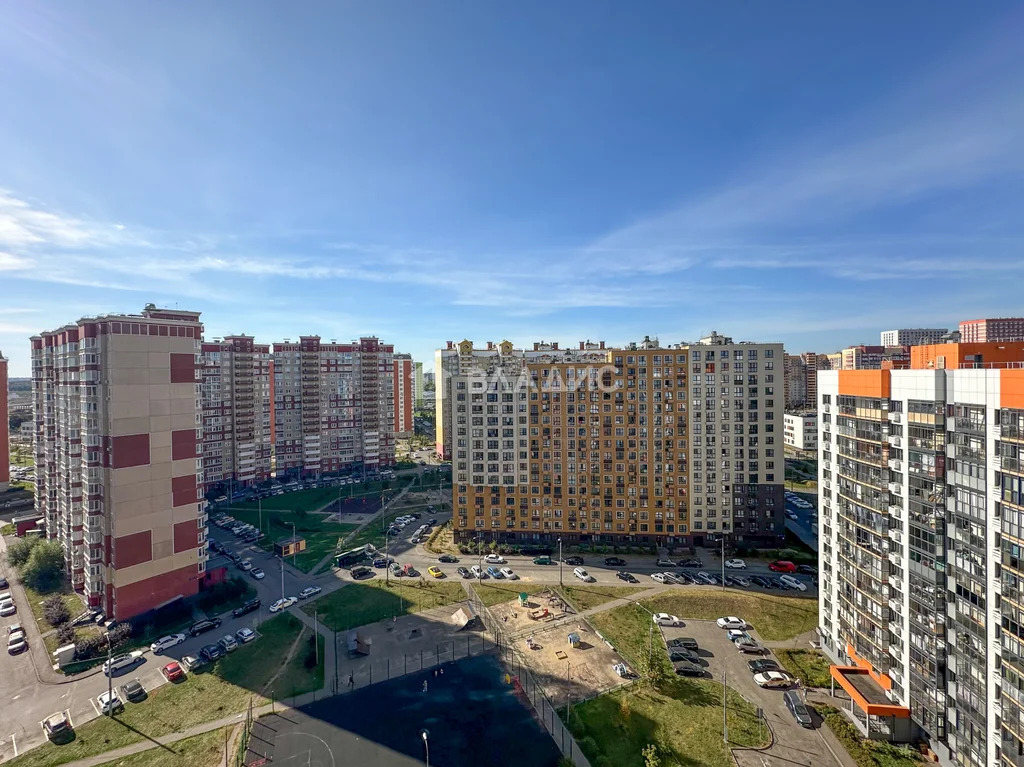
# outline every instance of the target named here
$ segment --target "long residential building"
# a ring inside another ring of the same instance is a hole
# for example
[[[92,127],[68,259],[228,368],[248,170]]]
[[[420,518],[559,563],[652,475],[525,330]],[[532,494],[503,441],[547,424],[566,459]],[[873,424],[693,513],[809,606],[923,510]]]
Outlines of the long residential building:
[[[959,323],[960,338],[961,342],[993,342],[1024,341],[1024,317],[1012,317],[1010,318],[995,318],[966,320]]]
[[[438,452],[453,457],[455,537],[550,543],[559,537],[567,542],[614,541],[667,546],[702,545],[725,535],[738,542],[778,543],[783,509],[783,361],[781,344],[736,343],[715,333],[699,342],[662,347],[650,339],[617,350],[582,341],[578,349],[559,349],[557,344],[536,343],[533,350],[515,350],[509,342],[476,350],[468,340],[438,352]]]
[[[915,357],[916,369],[827,371],[818,376],[820,533],[820,631],[822,647],[834,662],[832,677],[850,696],[842,707],[867,737],[908,742],[924,739],[942,764],[963,766],[1024,765],[1024,417],[1024,353],[1015,360],[1001,359],[993,344],[988,350],[947,348],[941,355],[949,364],[927,367],[927,357]]]
[[[206,578],[205,512],[198,493],[201,419],[197,371],[202,329],[198,313],[157,308],[151,304],[140,314],[90,317],[31,338],[34,409],[37,512],[42,513],[47,537],[61,542],[71,583],[89,605],[120,621],[131,618],[181,597],[195,595]]]
[[[883,331],[880,334],[880,343],[882,347],[911,346],[940,343],[949,331],[945,328],[906,328]]]
[[[393,348],[374,337],[365,337],[351,343],[321,342],[320,336],[303,336],[296,342],[285,341],[273,344],[273,398],[275,461],[278,474],[310,476],[356,470],[373,471],[394,464],[394,379]]]
[[[10,479],[9,467],[10,463],[9,438],[8,387],[8,361],[0,351],[0,492],[6,491],[9,485]]]
[[[271,477],[271,362],[269,344],[256,344],[251,336],[236,335],[201,343],[200,384],[202,414],[202,493],[220,493],[266,481]]]

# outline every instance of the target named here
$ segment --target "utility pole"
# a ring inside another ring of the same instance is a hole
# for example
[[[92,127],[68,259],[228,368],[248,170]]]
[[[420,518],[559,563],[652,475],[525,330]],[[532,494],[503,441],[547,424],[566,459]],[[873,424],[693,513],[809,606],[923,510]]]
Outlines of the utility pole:
[[[281,595],[282,601],[285,597],[285,583],[283,563],[283,555],[280,561],[281,583]]]
[[[112,678],[113,670],[111,666],[112,652],[112,647],[110,639],[109,630],[105,634],[107,640],[108,646],[107,673],[108,679],[108,696],[107,700],[108,710],[108,714],[112,719],[114,707],[112,704]]]
[[[319,646],[317,624],[317,618],[318,614],[315,608],[314,615],[314,635],[315,657],[317,665],[319,664]]]
[[[727,671],[723,669],[723,740],[727,745],[729,741],[728,736],[727,713]]]
[[[263,533],[262,520],[262,497],[258,497],[259,526],[260,533]]]
[[[561,589],[563,586],[563,573],[562,540],[559,536],[558,540],[559,550],[559,584]]]
[[[297,545],[295,525],[296,524],[292,523],[293,536],[292,537],[293,559],[293,567],[296,567]]]
[[[389,538],[391,537],[385,534],[385,565],[386,585],[389,585],[390,566],[391,564],[388,554]]]
[[[726,587],[725,582],[725,573],[726,569],[725,564],[725,536],[724,531],[721,537],[721,549],[722,571],[722,585],[723,591]]]

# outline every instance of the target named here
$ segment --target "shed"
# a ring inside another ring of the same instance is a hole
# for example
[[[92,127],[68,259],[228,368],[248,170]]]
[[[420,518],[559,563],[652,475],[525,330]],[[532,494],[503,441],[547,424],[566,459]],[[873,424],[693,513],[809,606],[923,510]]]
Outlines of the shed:
[[[15,527],[17,537],[24,537],[28,532],[41,526],[43,518],[41,514],[29,514],[25,515],[17,516],[12,519],[12,523]]]
[[[346,639],[348,652],[350,656],[361,655],[369,655],[372,643],[372,638],[365,637],[356,630],[348,631]]]
[[[274,552],[276,556],[285,557],[305,551],[306,547],[306,542],[304,538],[300,536],[293,536],[276,541],[274,545]]]
[[[579,648],[581,641],[581,637],[577,632],[573,632],[568,635],[568,643],[574,648]]]

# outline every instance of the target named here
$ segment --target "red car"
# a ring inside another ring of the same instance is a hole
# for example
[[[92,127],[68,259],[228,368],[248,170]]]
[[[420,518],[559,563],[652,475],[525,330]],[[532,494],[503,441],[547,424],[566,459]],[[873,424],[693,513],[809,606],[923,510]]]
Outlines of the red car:
[[[797,568],[793,562],[787,561],[774,561],[769,564],[770,570],[776,572],[791,573],[796,572]]]
[[[185,672],[178,662],[171,662],[164,666],[162,670],[168,681],[176,681],[185,677]]]

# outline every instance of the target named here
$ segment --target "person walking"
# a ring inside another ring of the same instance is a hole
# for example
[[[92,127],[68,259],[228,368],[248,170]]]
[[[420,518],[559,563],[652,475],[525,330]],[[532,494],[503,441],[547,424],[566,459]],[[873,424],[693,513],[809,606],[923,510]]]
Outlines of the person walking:
[[[426,679],[423,682],[422,690],[425,694],[428,690],[428,683]]]

